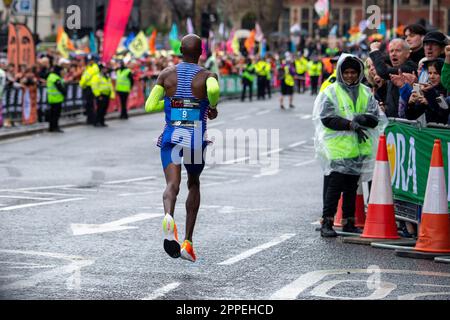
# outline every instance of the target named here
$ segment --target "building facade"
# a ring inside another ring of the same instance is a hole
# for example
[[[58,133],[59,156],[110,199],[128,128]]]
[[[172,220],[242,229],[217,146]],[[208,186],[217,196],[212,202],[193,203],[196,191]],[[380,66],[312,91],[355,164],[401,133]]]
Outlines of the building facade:
[[[372,5],[376,5],[380,7],[382,15],[381,17],[388,29],[392,28],[394,24],[394,8],[392,0],[330,0],[331,8],[331,13],[329,26],[338,25],[338,36],[344,35],[350,27],[357,24],[362,20],[368,17],[367,12],[367,8]],[[315,0],[283,0],[284,9],[279,25],[279,30],[284,33],[289,33],[290,26],[298,23],[304,35],[313,36],[318,33],[317,21],[319,18],[314,9]],[[397,26],[406,25],[419,22],[428,23],[430,20],[430,0],[398,0],[397,21]],[[433,25],[443,32],[449,34],[450,32],[450,0],[434,0],[431,16]]]

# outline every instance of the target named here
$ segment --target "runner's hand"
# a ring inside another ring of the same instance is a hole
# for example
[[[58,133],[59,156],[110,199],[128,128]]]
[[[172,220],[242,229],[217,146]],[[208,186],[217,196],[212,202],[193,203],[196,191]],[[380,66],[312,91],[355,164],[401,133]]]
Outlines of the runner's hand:
[[[209,120],[213,120],[213,119],[217,118],[218,114],[217,108],[213,109],[209,108],[208,111],[208,118]]]

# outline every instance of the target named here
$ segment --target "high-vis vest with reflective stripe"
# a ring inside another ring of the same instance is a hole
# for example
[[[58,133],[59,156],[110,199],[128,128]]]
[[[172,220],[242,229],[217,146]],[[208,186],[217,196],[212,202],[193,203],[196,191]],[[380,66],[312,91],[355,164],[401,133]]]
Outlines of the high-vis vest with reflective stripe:
[[[258,61],[255,66],[257,76],[265,77],[267,73],[266,66],[266,62],[261,60],[262,61]]]
[[[285,66],[284,69],[284,73],[285,73],[284,77],[284,81],[286,85],[290,86],[294,86],[295,82],[294,79],[295,78],[291,75],[289,66]]]
[[[50,73],[50,74],[47,79],[47,92],[48,100],[47,100],[49,104],[56,104],[64,102],[64,95],[60,92],[56,86],[56,82],[59,81],[63,82],[63,80],[61,77],[54,73]]]
[[[101,95],[111,97],[109,98],[114,98],[115,94],[114,95],[114,90],[112,84],[111,78],[107,77],[106,77],[102,74],[98,74],[93,78],[92,83],[92,89],[95,96],[98,97]]]
[[[319,92],[320,92],[324,91],[327,87],[336,82],[337,77],[337,73],[335,69],[332,74],[329,76],[327,80],[323,82]]]
[[[311,61],[308,65],[308,72],[310,76],[320,76],[322,72],[322,64],[321,62],[317,62],[317,63]]]
[[[99,68],[97,64],[92,64],[94,65],[88,66],[87,65],[86,69],[82,75],[82,77],[79,83],[82,89],[84,89],[88,87],[92,87],[92,80],[94,77],[95,76],[100,73],[100,72]]]
[[[266,63],[266,74],[267,80],[271,80],[272,76],[271,75],[272,66],[271,63],[267,62]]]
[[[250,65],[246,65],[243,71],[242,76],[244,78],[250,81],[251,82],[255,81],[254,80],[255,65],[253,64],[248,64]]]
[[[359,143],[357,136],[354,131],[337,131],[327,128],[325,128],[324,142],[329,160],[350,159],[362,156],[368,156],[372,154],[372,142],[370,138],[365,141],[367,142]],[[351,120],[356,115],[366,113],[370,96],[371,94],[369,88],[361,84],[359,85],[358,98],[355,106],[352,100],[346,91],[338,83],[334,83],[327,88],[324,92],[331,101],[337,102],[338,108],[338,116]]]
[[[131,69],[125,69],[121,70],[117,70],[117,76],[116,91],[128,93],[131,92],[131,82],[129,78],[129,74],[131,73]]]
[[[307,71],[308,61],[305,57],[301,57],[303,58],[297,59],[296,58],[295,63],[296,73],[300,75],[304,74]]]

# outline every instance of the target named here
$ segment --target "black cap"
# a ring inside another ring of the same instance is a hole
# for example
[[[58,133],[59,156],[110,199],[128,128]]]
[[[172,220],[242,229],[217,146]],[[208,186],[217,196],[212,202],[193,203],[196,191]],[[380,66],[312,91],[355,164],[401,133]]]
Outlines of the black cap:
[[[425,36],[423,40],[423,43],[432,42],[436,43],[443,47],[444,45],[445,47],[448,43],[448,40],[446,35],[441,32],[437,31],[429,31]]]
[[[349,57],[345,59],[341,66],[341,72],[343,72],[348,69],[350,68],[356,70],[359,74],[361,71],[361,65],[355,58]]]

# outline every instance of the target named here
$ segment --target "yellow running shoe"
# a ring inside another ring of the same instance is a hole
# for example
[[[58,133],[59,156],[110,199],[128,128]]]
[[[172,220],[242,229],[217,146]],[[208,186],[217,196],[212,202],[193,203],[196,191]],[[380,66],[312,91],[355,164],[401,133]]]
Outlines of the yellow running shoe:
[[[181,248],[181,258],[189,261],[194,262],[196,261],[196,255],[195,255],[192,242],[188,240],[185,240],[182,245]]]
[[[180,257],[180,245],[178,241],[177,227],[173,218],[170,214],[166,214],[164,218],[162,223],[164,238],[164,249],[168,255],[172,257],[172,258],[176,258]]]

